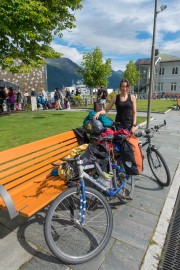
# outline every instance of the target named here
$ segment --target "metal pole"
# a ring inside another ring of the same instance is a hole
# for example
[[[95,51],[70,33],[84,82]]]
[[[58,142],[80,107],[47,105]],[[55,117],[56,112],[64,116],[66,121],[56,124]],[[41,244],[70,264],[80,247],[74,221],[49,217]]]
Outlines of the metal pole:
[[[156,20],[158,12],[157,11],[157,0],[155,0],[154,13],[154,19],[153,32],[152,47],[151,52],[151,56],[150,73],[150,82],[149,86],[148,101],[147,119],[147,127],[148,129],[150,124],[151,108],[151,99],[154,88],[154,71],[155,67],[154,63],[155,55],[155,41],[156,25]]]

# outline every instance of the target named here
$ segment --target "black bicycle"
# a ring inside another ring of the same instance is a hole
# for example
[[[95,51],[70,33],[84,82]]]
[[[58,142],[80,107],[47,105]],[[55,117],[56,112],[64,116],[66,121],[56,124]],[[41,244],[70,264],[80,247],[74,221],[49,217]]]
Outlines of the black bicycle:
[[[142,143],[141,147],[148,145],[146,152],[147,152],[147,157],[148,163],[153,174],[156,179],[160,185],[165,186],[169,186],[170,182],[171,182],[171,178],[169,169],[165,160],[155,145],[152,144],[151,140],[154,135],[154,133],[159,131],[160,128],[166,125],[166,121],[164,119],[164,123],[160,125],[156,125],[152,128],[146,129],[135,134],[137,137],[141,137],[146,138],[146,142]]]

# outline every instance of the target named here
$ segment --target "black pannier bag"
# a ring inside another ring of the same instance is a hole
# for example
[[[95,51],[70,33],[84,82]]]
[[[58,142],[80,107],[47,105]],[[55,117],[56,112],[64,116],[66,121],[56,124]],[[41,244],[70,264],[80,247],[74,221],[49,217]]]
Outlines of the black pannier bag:
[[[83,161],[83,165],[88,165],[93,164],[98,168],[96,169],[101,170],[104,172],[109,172],[110,169],[109,156],[105,147],[101,145],[97,145],[89,144],[85,152],[81,157],[81,158]]]

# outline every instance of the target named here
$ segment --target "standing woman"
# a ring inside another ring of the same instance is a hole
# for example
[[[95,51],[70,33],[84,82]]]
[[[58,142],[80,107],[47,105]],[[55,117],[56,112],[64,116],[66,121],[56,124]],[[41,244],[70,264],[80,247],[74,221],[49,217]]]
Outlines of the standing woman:
[[[98,119],[98,118],[100,114],[106,114],[113,106],[115,103],[117,113],[116,116],[115,120],[116,122],[120,122],[121,128],[129,130],[132,133],[136,132],[135,131],[137,114],[136,109],[136,100],[135,96],[130,94],[129,92],[130,86],[129,82],[127,79],[123,79],[120,84],[120,94],[118,94],[112,98],[106,108],[101,111],[96,113],[93,120]]]

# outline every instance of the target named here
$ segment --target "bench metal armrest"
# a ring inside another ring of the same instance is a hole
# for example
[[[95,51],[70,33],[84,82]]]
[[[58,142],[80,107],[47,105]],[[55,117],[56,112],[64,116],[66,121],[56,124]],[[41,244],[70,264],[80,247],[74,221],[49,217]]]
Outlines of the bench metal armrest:
[[[16,211],[14,203],[11,197],[6,189],[1,185],[0,186],[0,195],[4,201],[8,210],[10,218],[12,219],[19,215],[19,212]]]

